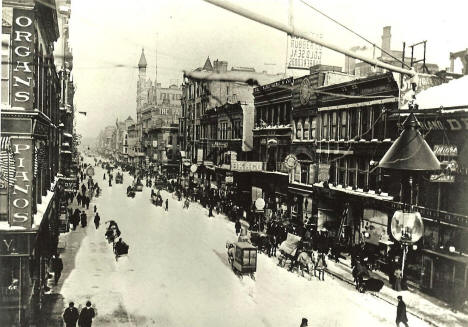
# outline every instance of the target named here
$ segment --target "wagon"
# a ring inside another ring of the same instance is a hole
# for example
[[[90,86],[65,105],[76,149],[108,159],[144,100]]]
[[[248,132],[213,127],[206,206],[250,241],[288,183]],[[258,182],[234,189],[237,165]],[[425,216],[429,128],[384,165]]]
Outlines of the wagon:
[[[226,247],[228,250],[228,259],[234,272],[240,276],[245,274],[249,274],[254,280],[255,278],[254,273],[256,272],[257,264],[257,248],[251,244],[247,242],[237,242],[231,243],[227,242]]]

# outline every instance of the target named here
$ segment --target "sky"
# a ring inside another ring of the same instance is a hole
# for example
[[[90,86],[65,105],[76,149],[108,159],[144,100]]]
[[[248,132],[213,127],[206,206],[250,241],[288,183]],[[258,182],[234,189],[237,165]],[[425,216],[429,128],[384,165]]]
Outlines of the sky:
[[[164,86],[183,83],[183,70],[192,70],[203,65],[207,57],[228,61],[229,66],[254,67],[256,71],[272,73],[285,73],[287,37],[284,33],[252,21],[200,0],[72,0],[70,39],[74,57],[73,75],[76,86],[75,105],[79,111],[87,111],[87,116],[77,115],[77,131],[85,137],[96,137],[105,126],[115,123],[116,119],[136,118],[136,85],[138,77],[137,65],[143,47],[148,64],[147,74],[153,81],[156,77],[156,60],[157,64],[157,80]],[[463,0],[450,0],[443,2],[427,2],[396,0],[389,2],[366,0],[349,1],[345,0],[303,0],[379,46],[381,42],[382,28],[388,25],[392,27],[392,50],[402,50],[402,42],[409,44],[427,40],[427,62],[438,64],[441,69],[450,66],[449,53],[468,48],[468,38],[461,36],[466,29],[466,11],[468,4]],[[321,35],[324,41],[346,48],[367,45],[369,50],[360,53],[372,56],[372,46],[305,5],[301,0],[293,0],[294,25]],[[288,0],[237,0],[236,3],[263,15],[274,18],[284,23],[288,22]],[[322,52],[322,64],[344,66],[344,56],[324,48]],[[304,72],[287,70],[287,74],[296,76]],[[455,69],[460,69],[458,62]]]

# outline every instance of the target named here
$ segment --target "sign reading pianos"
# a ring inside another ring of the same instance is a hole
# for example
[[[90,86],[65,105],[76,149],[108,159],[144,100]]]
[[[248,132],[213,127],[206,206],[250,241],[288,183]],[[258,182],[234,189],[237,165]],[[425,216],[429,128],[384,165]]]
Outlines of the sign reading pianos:
[[[10,194],[10,222],[12,226],[19,226],[27,228],[31,228],[32,224],[32,203],[33,199],[32,195],[33,163],[33,140],[26,138],[11,138],[12,148],[14,154],[15,166],[16,170],[15,183],[13,190]]]

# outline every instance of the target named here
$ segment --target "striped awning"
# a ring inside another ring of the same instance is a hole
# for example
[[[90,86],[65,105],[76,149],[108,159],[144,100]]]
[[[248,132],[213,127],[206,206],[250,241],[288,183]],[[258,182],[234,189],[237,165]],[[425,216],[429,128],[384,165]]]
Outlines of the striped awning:
[[[9,151],[11,147],[10,138],[8,137],[2,136],[4,137],[0,137],[0,151]]]

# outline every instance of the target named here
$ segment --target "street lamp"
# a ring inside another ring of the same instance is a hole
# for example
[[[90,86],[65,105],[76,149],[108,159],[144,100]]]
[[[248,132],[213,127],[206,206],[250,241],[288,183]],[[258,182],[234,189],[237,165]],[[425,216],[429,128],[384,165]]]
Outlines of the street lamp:
[[[415,243],[421,238],[423,231],[423,222],[420,214],[413,209],[413,179],[417,172],[440,170],[440,163],[427,143],[419,132],[419,123],[412,111],[403,124],[404,129],[399,137],[385,154],[379,163],[378,167],[403,172],[403,178],[407,178],[410,189],[409,204],[409,210],[396,211],[392,219],[391,226],[391,230],[393,237],[403,245],[402,272],[403,273],[408,246]],[[403,202],[407,199],[399,199]]]

